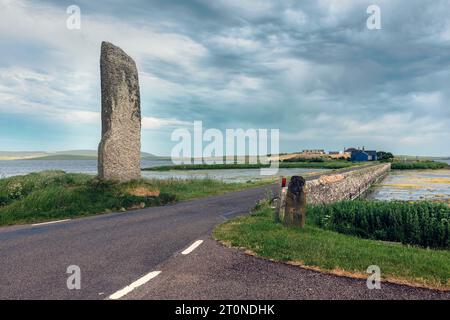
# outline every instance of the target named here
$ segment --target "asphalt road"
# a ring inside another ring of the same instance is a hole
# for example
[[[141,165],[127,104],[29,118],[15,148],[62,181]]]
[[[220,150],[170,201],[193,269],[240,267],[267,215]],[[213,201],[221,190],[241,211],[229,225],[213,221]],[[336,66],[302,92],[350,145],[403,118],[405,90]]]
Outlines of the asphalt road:
[[[326,275],[248,256],[237,250],[225,248],[211,239],[211,231],[217,224],[231,217],[249,212],[257,201],[265,197],[268,187],[261,187],[232,193],[160,207],[156,207],[123,213],[107,214],[46,225],[0,228],[0,299],[104,299],[137,281],[142,285],[121,298],[127,299],[235,299],[239,298],[294,299],[310,298],[319,299],[407,298],[422,299],[450,299],[450,294],[401,286],[383,284],[382,290],[368,290],[364,281]],[[81,271],[81,290],[69,290],[66,283],[69,276],[66,271],[70,265],[79,266]],[[204,240],[195,250],[184,255],[183,251],[198,240]],[[155,271],[162,271],[151,280],[142,277]]]
[[[256,202],[265,197],[267,186],[227,194],[160,207],[156,207],[122,213],[107,214],[47,225],[10,227],[0,228],[0,299],[105,299],[111,294],[128,285],[198,239],[210,233],[214,226],[228,218],[245,213],[252,209]],[[79,266],[81,271],[81,290],[71,290],[67,289],[67,280],[70,275],[65,272],[70,265]]]
[[[247,255],[240,250],[227,248],[218,243],[210,237],[206,236],[203,243],[194,251],[187,255],[177,254],[154,268],[162,272],[149,282],[126,295],[123,299],[177,299],[181,298],[191,300],[214,299],[227,300],[240,299],[260,300],[287,300],[308,299],[357,300],[364,299],[369,300],[390,299],[394,300],[417,299],[450,299],[450,292],[444,293],[436,291],[386,283],[381,283],[381,289],[367,289],[366,280],[354,279],[325,274],[289,265],[273,262]]]

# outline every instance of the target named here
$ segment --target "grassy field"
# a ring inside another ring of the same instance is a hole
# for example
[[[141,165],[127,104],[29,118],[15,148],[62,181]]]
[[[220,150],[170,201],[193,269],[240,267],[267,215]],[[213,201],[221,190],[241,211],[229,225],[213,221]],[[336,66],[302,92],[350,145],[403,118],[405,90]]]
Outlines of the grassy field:
[[[202,164],[194,165],[196,164],[188,165],[172,165],[160,166],[148,168],[142,170],[155,171],[183,170],[196,170],[219,169],[254,169],[267,168],[271,165],[255,164],[250,164],[245,164]],[[301,162],[285,162],[279,163],[279,168],[313,168],[332,169],[336,169],[347,168],[358,164],[347,161],[335,160],[336,161],[312,162],[303,161]]]
[[[150,206],[161,205],[177,201],[192,199],[262,185],[264,182],[240,183],[224,183],[220,181],[209,179],[175,180],[138,180],[125,183],[118,183],[101,181],[90,175],[66,173],[62,171],[48,171],[3,179],[0,179],[0,225],[8,225],[39,222],[65,218],[70,218],[114,211],[136,209]]]
[[[260,256],[334,274],[365,278],[369,275],[365,272],[370,265],[377,265],[381,268],[382,278],[393,282],[441,289],[450,290],[450,250],[433,250],[400,244],[364,239],[322,229],[307,222],[306,228],[302,229],[284,226],[273,222],[273,211],[267,203],[263,203],[251,215],[240,217],[226,222],[215,229],[214,234],[215,238],[229,245],[247,249]]]
[[[412,170],[431,169],[439,169],[450,168],[448,167],[450,166],[445,163],[441,162],[430,161],[425,160],[421,161],[394,161],[391,166],[392,169],[399,170]]]

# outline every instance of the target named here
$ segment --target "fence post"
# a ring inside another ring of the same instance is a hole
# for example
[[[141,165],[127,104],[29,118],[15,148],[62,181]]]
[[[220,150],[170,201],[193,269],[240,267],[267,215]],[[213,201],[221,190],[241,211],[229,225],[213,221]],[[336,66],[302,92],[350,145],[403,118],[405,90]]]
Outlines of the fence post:
[[[277,206],[275,210],[275,222],[279,222],[284,221],[284,216],[286,201],[287,188],[286,185],[286,179],[285,177],[281,177],[279,183],[279,188],[278,201]]]

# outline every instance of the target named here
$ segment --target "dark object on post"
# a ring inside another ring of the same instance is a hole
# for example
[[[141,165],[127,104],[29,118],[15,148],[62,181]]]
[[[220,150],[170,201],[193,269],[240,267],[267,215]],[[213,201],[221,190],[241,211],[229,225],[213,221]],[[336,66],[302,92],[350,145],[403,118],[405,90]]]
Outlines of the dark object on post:
[[[297,176],[293,176],[290,181],[289,184],[286,197],[286,204],[285,208],[284,221],[285,225],[295,225],[303,228],[305,224],[306,216],[306,196],[304,191],[304,187],[306,183],[305,178]]]

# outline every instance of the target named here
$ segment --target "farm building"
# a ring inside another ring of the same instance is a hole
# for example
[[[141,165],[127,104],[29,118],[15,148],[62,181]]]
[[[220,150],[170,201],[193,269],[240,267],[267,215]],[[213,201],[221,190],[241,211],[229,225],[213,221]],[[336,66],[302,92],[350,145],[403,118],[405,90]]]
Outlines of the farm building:
[[[377,159],[377,152],[373,150],[366,150],[362,149],[364,150],[355,150],[351,152],[351,161],[376,161]]]

